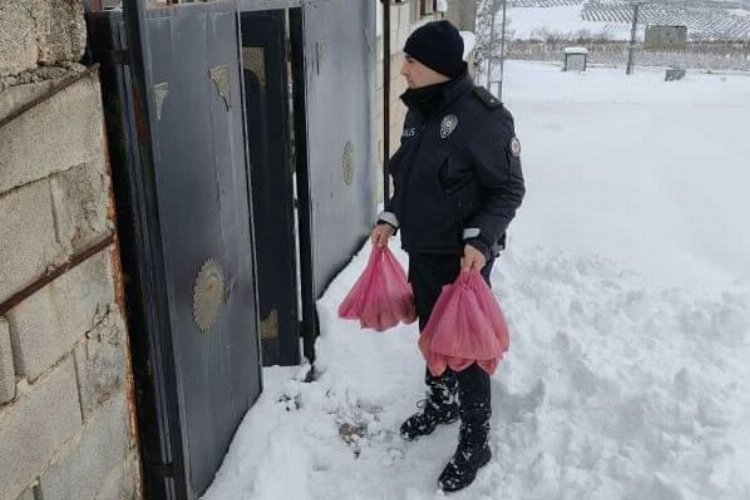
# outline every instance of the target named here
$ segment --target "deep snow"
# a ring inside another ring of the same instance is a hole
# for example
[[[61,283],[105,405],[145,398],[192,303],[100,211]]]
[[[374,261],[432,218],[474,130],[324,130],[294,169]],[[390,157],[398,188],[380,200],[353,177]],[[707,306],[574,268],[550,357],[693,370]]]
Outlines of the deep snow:
[[[744,500],[750,498],[750,342],[750,240],[748,234],[750,171],[750,76],[689,74],[685,82],[663,83],[663,72],[641,69],[631,78],[621,69],[592,68],[587,74],[564,73],[552,65],[513,62],[507,63],[505,97],[516,118],[529,194],[511,231],[510,246],[493,272],[492,281],[511,328],[511,348],[493,378],[492,462],[481,471],[474,485],[451,499]],[[382,334],[359,330],[357,323],[337,319],[335,309],[365,265],[369,250],[366,244],[318,303],[322,333],[317,343],[319,378],[311,384],[301,382],[307,367],[264,369],[265,393],[246,417],[206,499],[328,500],[444,498],[436,489],[435,479],[456,445],[458,424],[440,428],[433,436],[406,444],[394,433],[422,395],[423,362],[418,351],[415,326],[401,326]],[[395,252],[406,266],[406,254]]]

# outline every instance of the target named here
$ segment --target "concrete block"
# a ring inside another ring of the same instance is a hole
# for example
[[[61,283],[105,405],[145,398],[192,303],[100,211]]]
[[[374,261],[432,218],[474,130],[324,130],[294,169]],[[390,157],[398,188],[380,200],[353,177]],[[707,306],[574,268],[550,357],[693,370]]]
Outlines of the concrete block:
[[[412,30],[411,19],[411,11],[403,10],[400,15],[398,28],[398,32],[395,45],[400,53],[401,49],[402,50],[406,42],[406,41]]]
[[[19,495],[16,500],[37,500],[35,499],[34,490],[34,486],[27,488],[24,492]]]
[[[38,54],[38,64],[51,64],[66,61],[79,61],[84,53],[86,41],[86,29],[84,18],[83,2],[75,0],[47,0],[38,3],[39,7],[34,14],[37,28]]]
[[[0,193],[84,163],[92,163],[103,167],[105,150],[102,108],[98,74],[91,74],[21,115],[0,130]]]
[[[48,180],[43,180],[7,194],[0,196],[0,302],[4,301],[43,275],[49,265],[61,261],[63,257],[62,247],[58,243],[55,236],[55,228]],[[4,144],[0,151],[0,157],[5,149]],[[4,174],[0,165],[0,178]]]
[[[71,0],[3,0],[0,4],[0,76],[15,74],[32,68],[39,64],[51,64],[67,61],[79,61],[85,48],[86,34],[82,2]]]
[[[135,500],[137,497],[136,492],[139,491],[139,484],[138,461],[136,453],[133,451],[123,463],[112,470],[105,480],[104,484],[97,494],[94,500]]]
[[[395,104],[401,103],[400,96],[407,88],[407,85],[403,78],[400,74],[396,74],[392,76],[390,84],[391,92],[390,96],[393,100]]]
[[[32,5],[39,2],[37,0],[1,0],[0,5],[0,77],[21,72],[34,67],[37,62],[38,47],[37,43],[35,22],[31,14]]]
[[[88,422],[102,404],[123,391],[125,375],[125,325],[118,308],[113,305],[109,312],[95,328],[86,335],[86,340],[77,346],[74,352],[79,390],[84,421]]]
[[[394,45],[398,42],[397,38],[398,34],[398,9],[391,9],[391,20],[389,29],[391,44],[391,51],[393,52],[395,48]]]
[[[3,89],[0,81],[0,120],[6,117],[24,105],[43,95],[51,89],[55,83],[54,79],[48,81],[17,85]]]
[[[406,117],[403,115],[397,116],[396,121],[390,124],[392,133],[392,136],[394,136],[400,140],[403,132],[404,118]]]
[[[411,32],[412,26],[411,24],[412,8],[411,2],[407,2],[399,5],[397,9],[394,9],[394,16],[391,21],[391,31],[392,35],[391,40],[391,53],[394,54],[401,52],[408,36]]]
[[[57,232],[58,241],[65,247],[66,253],[74,254],[84,250],[103,238],[108,231],[108,222],[107,215],[109,200],[109,178],[104,172],[104,164],[84,164],[54,175],[50,177],[50,185]]]
[[[124,393],[121,394],[101,409],[92,421],[86,424],[82,429],[79,441],[71,442],[62,449],[48,469],[39,477],[40,487],[44,500],[92,499],[104,484],[110,471],[125,460],[129,445],[126,407]]]
[[[11,400],[15,397],[15,374],[9,326],[5,318],[0,317],[0,404],[4,403]]]
[[[15,402],[0,408],[0,454],[0,499],[17,498],[42,472],[55,452],[79,431],[82,423],[74,370],[72,359],[67,359],[56,368],[35,384],[28,386],[24,392],[19,394]]]
[[[391,156],[396,152],[399,146],[398,142],[394,140],[391,141],[390,152]]]
[[[34,380],[62,357],[72,350],[74,344],[97,326],[109,311],[110,304],[114,301],[114,293],[110,262],[109,250],[106,249],[50,283],[10,311],[7,316],[11,329],[11,336],[14,346],[17,374],[26,376],[29,380]]]

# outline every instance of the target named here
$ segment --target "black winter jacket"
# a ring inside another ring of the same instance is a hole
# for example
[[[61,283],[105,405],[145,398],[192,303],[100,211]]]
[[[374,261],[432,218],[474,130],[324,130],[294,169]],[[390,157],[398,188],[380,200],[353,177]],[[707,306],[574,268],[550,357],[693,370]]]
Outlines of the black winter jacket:
[[[520,144],[515,136],[513,118],[501,103],[482,87],[475,87],[470,77],[466,74],[445,87],[442,103],[427,116],[416,106],[411,106],[406,116],[400,147],[390,160],[390,172],[394,180],[394,194],[390,201],[389,211],[380,215],[380,221],[391,223],[402,231],[402,247],[409,253],[462,253],[464,244],[467,240],[487,255],[504,246],[505,232],[524,196],[525,189],[520,160]]]

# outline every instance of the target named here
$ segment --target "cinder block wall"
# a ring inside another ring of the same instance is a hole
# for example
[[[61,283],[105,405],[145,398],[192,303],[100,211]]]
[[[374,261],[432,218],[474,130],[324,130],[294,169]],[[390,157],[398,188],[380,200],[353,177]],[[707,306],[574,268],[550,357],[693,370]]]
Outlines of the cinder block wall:
[[[0,0],[0,245],[0,500],[100,499],[105,500],[139,498],[139,463],[134,437],[126,330],[118,300],[116,247],[110,243],[114,229],[98,75],[75,64],[82,54],[86,37],[81,2],[74,0]],[[74,74],[83,77],[46,99],[46,93]],[[39,103],[19,114],[21,107],[39,97]]]

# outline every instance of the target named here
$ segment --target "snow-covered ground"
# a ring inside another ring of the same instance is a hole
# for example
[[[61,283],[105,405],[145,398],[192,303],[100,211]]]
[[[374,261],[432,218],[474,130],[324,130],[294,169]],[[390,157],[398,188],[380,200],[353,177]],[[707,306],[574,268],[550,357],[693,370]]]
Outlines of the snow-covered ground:
[[[685,81],[665,83],[663,69],[638,68],[632,77],[625,76],[623,68],[610,69],[594,68],[586,73],[561,73],[556,66],[511,61],[506,68],[507,83],[503,96],[515,115],[529,189],[525,205],[511,231],[515,242],[562,249],[575,254],[598,253],[639,272],[655,285],[693,285],[717,291],[739,280],[750,281],[750,140],[750,73],[731,75],[707,75],[689,71]]]
[[[529,193],[512,229],[510,247],[492,273],[493,286],[511,326],[511,349],[493,377],[492,462],[480,472],[475,484],[451,499],[744,500],[750,498],[750,305],[750,238],[747,233],[750,210],[750,76],[689,74],[685,82],[663,83],[663,72],[642,70],[627,79],[622,69],[593,68],[586,74],[563,73],[551,65],[511,62],[506,67],[505,99],[516,117]],[[269,368],[264,371],[265,392],[241,426],[215,482],[204,497],[209,500],[414,500],[443,498],[434,481],[457,443],[458,424],[439,428],[432,437],[405,444],[395,433],[422,394],[423,363],[417,348],[415,326],[401,326],[385,333],[360,331],[356,323],[338,320],[335,309],[365,265],[369,249],[366,245],[318,302],[322,333],[317,345],[319,378],[310,385],[302,382],[306,368]],[[406,254],[396,253],[406,266]]]

